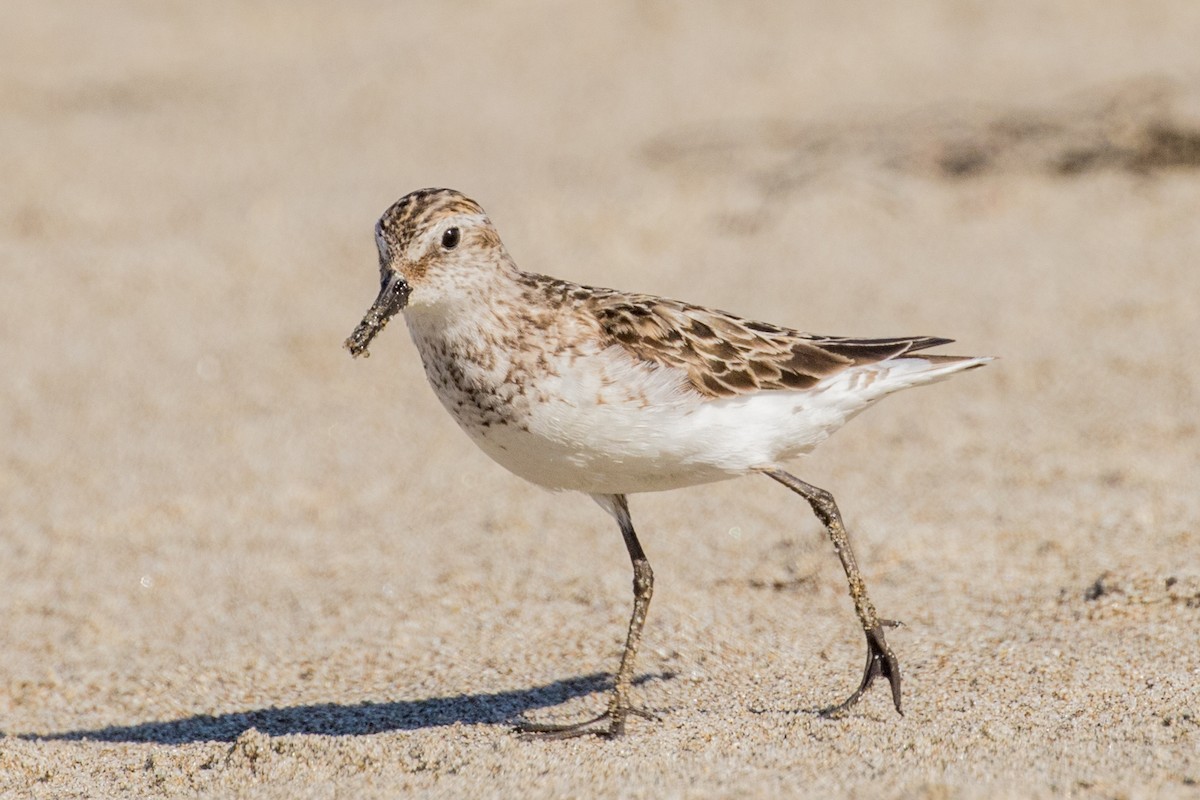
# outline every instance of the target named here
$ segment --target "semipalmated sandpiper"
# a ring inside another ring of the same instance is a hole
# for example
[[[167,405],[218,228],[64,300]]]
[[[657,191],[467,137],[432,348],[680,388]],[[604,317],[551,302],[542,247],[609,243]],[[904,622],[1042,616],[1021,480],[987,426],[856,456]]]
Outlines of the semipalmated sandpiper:
[[[894,706],[901,710],[901,672],[883,630],[897,624],[879,617],[870,599],[832,495],[785,472],[784,463],[811,450],[873,402],[897,390],[937,381],[986,363],[991,358],[927,355],[920,351],[952,341],[933,337],[870,339],[817,336],[670,299],[585,286],[519,270],[480,205],[454,190],[424,189],[405,196],[387,210],[375,227],[382,283],[376,301],[345,344],[354,356],[365,355],[372,339],[395,314],[402,312],[435,394],[457,422],[486,454],[515,474],[547,489],[585,492],[617,520],[633,565],[634,607],[608,707],[598,717],[568,726],[521,722],[521,731],[553,737],[622,734],[629,714],[651,716],[630,704],[634,664],[652,592],[653,573],[632,526],[626,495],[678,488],[754,474],[764,474],[804,497],[825,526],[843,566],[869,649],[860,686],[844,701],[824,711],[831,716],[852,707],[879,675],[889,680]]]

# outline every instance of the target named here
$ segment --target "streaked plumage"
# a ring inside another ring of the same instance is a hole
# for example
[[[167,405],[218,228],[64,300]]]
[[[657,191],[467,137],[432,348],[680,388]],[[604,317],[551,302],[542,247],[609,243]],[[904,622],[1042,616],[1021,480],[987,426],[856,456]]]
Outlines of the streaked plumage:
[[[620,524],[645,591],[637,594],[630,636],[609,711],[587,724],[553,729],[553,734],[620,733],[628,712],[632,663],[652,583],[624,504],[626,494],[678,488],[762,471],[806,497],[830,530],[841,555],[869,645],[868,667],[860,689],[839,710],[853,703],[876,675],[887,675],[899,710],[899,672],[852,559],[832,497],[782,472],[784,462],[809,451],[877,399],[903,388],[934,382],[991,359],[923,354],[923,350],[950,342],[933,336],[863,339],[817,336],[669,299],[585,286],[518,270],[480,205],[455,191],[430,188],[409,194],[387,210],[375,228],[382,276],[378,300],[346,343],[353,355],[366,354],[370,342],[392,316],[402,310],[430,382],[443,405],[486,454],[516,474],[546,488],[582,491],[593,496]]]

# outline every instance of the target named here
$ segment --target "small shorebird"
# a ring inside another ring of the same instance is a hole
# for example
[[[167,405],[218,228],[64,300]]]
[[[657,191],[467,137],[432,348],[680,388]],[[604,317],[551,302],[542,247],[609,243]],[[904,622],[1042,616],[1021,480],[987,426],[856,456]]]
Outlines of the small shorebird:
[[[628,715],[652,716],[630,704],[634,665],[653,588],[653,572],[635,533],[626,500],[629,493],[674,489],[752,474],[766,475],[804,497],[826,528],[845,571],[854,605],[867,640],[867,663],[859,686],[847,699],[823,712],[835,716],[854,705],[879,675],[888,680],[896,710],[901,711],[901,672],[883,631],[898,624],[879,617],[869,597],[833,496],[783,471],[783,463],[810,450],[875,401],[897,390],[938,381],[992,359],[919,353],[952,340],[924,336],[872,339],[817,336],[670,299],[585,286],[518,270],[481,206],[453,189],[426,189],[408,194],[384,212],[375,229],[382,278],[378,297],[345,344],[353,356],[365,355],[372,339],[394,315],[402,311],[429,381],[447,411],[486,454],[515,474],[547,489],[585,492],[617,520],[633,565],[634,608],[607,710],[595,718],[566,726],[521,722],[520,731],[552,737],[622,735]]]

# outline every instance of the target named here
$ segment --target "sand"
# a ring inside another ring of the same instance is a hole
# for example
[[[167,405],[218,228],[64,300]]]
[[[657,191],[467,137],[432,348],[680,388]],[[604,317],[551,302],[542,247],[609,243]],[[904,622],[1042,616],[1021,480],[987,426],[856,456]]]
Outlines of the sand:
[[[212,796],[281,797],[1196,797],[1200,791],[1200,373],[1193,364],[1200,319],[1200,5],[1154,2],[821,4],[521,3],[23,3],[7,11],[0,37],[0,432],[0,793],[20,797]],[[579,281],[675,296],[824,334],[954,336],[951,352],[1001,356],[985,369],[893,398],[854,422],[795,470],[838,497],[879,613],[907,623],[889,636],[905,672],[905,716],[896,715],[882,686],[836,722],[812,714],[854,688],[864,654],[842,574],[821,528],[802,501],[763,478],[631,498],[631,508],[658,580],[638,669],[637,699],[662,719],[632,721],[624,739],[526,743],[509,732],[515,716],[563,721],[599,710],[630,610],[630,569],[615,525],[586,498],[529,487],[486,460],[438,407],[402,326],[391,326],[357,362],[340,347],[378,288],[372,223],[401,194],[426,185],[452,185],[483,202],[521,266]]]

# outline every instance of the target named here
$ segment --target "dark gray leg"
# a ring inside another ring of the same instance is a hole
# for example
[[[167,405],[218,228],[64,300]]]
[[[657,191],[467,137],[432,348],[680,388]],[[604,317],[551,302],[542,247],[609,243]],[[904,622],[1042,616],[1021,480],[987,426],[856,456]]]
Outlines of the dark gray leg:
[[[594,496],[599,504],[612,514],[619,524],[633,567],[634,606],[628,630],[626,644],[616,676],[614,688],[607,709],[597,717],[577,723],[557,725],[522,721],[517,724],[518,731],[543,738],[567,738],[591,734],[606,737],[615,737],[624,734],[626,719],[630,713],[654,720],[653,715],[631,705],[630,698],[635,662],[653,590],[653,572],[634,531],[625,495]]]
[[[825,716],[837,716],[854,706],[878,676],[886,677],[890,685],[895,708],[901,715],[901,675],[898,661],[884,638],[884,627],[896,627],[900,623],[879,618],[869,596],[851,548],[847,532],[833,497],[829,492],[809,484],[779,469],[766,469],[762,472],[805,498],[826,529],[843,566],[856,612],[866,636],[868,647],[867,661],[861,684],[846,700],[821,712]]]

